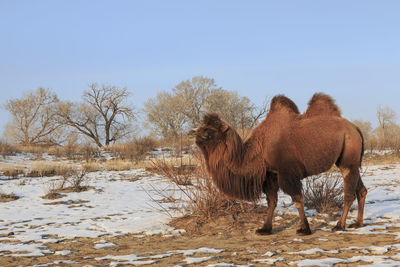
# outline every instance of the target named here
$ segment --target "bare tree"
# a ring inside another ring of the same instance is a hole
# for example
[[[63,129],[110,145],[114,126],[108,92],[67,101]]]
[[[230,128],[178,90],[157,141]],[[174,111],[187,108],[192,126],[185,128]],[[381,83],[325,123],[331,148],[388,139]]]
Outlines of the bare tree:
[[[181,97],[183,102],[186,104],[183,107],[182,111],[188,120],[190,127],[195,127],[200,123],[202,116],[205,111],[205,107],[207,100],[209,96],[213,90],[222,89],[216,85],[214,79],[201,76],[197,76],[192,78],[191,80],[187,80],[180,83],[174,88],[172,89],[174,94]]]
[[[169,93],[165,92],[160,92],[155,99],[149,99],[144,105],[144,112],[147,117],[147,122],[152,125],[152,129],[156,134],[165,138],[177,138],[178,136],[183,130],[187,121],[187,119],[182,110],[185,104],[183,100],[180,96],[173,95]]]
[[[386,132],[387,126],[394,123],[397,115],[395,111],[389,107],[382,108],[380,105],[377,110],[377,117],[379,124],[379,133],[380,141],[382,148],[386,146],[387,145]]]
[[[100,147],[113,143],[128,135],[132,132],[131,125],[132,121],[135,120],[134,108],[126,102],[129,97],[129,93],[126,88],[120,88],[113,86],[108,86],[104,85],[100,86],[93,82],[88,90],[84,92],[81,103],[64,102],[60,103],[58,110],[58,117],[61,123],[72,127],[82,134],[90,138]]]
[[[363,135],[364,139],[365,148],[370,150],[371,151],[376,148],[376,144],[377,142],[376,137],[374,134],[373,128],[372,127],[371,122],[362,120],[353,120],[352,122],[360,129]]]
[[[254,107],[251,102],[247,97],[240,97],[237,92],[233,91],[228,91],[221,89],[217,89],[212,91],[206,99],[205,110],[218,113],[221,117],[223,119],[228,122],[232,126],[238,128],[247,128],[252,127],[253,120],[252,113]]]
[[[147,122],[153,126],[153,130],[156,134],[165,138],[175,137],[191,128],[196,127],[200,122],[205,112],[216,112],[231,125],[235,127],[245,129],[252,128],[257,122],[267,111],[267,102],[261,107],[256,106],[246,97],[239,96],[237,92],[224,90],[216,85],[214,79],[203,77],[195,77],[190,80],[179,83],[176,87],[172,89],[172,93],[164,92],[158,94],[156,98],[147,101],[143,110],[147,117]]]
[[[16,142],[25,145],[50,144],[58,143],[61,135],[61,129],[60,125],[56,119],[55,106],[58,102],[58,99],[55,93],[52,93],[50,89],[39,88],[35,91],[31,91],[24,94],[22,98],[11,99],[6,102],[4,108],[10,112],[12,116],[12,120],[8,125],[7,123],[5,134]]]
[[[371,136],[373,128],[372,127],[371,122],[362,120],[353,120],[352,122],[360,129],[363,135],[364,139],[368,139]]]

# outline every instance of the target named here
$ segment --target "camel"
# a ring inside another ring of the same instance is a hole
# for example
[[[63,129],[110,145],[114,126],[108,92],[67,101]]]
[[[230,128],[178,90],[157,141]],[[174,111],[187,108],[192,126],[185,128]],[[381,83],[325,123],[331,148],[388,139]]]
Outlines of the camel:
[[[203,155],[209,172],[218,188],[229,197],[236,199],[253,201],[259,199],[264,191],[268,202],[265,222],[262,228],[256,230],[256,234],[267,235],[272,233],[272,226],[273,214],[277,204],[279,189],[290,196],[298,211],[301,223],[296,233],[303,235],[312,234],[304,210],[304,200],[301,180],[306,177],[326,172],[335,164],[341,171],[344,181],[344,202],[342,214],[333,231],[345,230],[347,213],[356,197],[358,201],[358,215],[355,223],[348,227],[362,227],[364,207],[367,191],[360,176],[359,169],[361,165],[364,149],[364,141],[361,131],[352,123],[341,117],[341,112],[331,97],[325,94],[317,93],[310,99],[306,112],[302,115],[293,101],[282,95],[275,96],[271,102],[270,109],[265,119],[255,128],[247,139],[243,140],[236,131],[214,113],[205,114],[202,124],[197,128],[191,131],[195,138],[196,143]]]

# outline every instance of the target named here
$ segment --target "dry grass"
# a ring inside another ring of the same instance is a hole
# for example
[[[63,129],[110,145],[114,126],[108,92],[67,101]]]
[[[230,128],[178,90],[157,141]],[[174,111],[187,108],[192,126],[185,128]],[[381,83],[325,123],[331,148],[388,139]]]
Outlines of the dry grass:
[[[362,164],[366,166],[379,165],[396,164],[400,164],[400,154],[395,152],[391,153],[386,153],[382,155],[381,154],[373,153],[366,153],[363,158],[363,162]]]
[[[117,159],[115,160],[109,160],[105,162],[104,162],[103,166],[105,170],[110,171],[124,171],[134,169],[136,166],[133,162],[124,160]]]
[[[131,141],[126,143],[114,144],[107,147],[106,149],[114,155],[114,157],[119,158],[123,160],[129,160],[133,162],[137,163],[146,159],[150,152],[156,148],[159,142],[158,140],[149,136],[143,137],[135,138]]]
[[[25,168],[22,166],[3,165],[2,165],[0,169],[0,172],[5,176],[15,179],[24,174]]]
[[[87,172],[94,172],[102,170],[102,165],[100,163],[94,162],[89,162],[87,163],[86,163],[82,165],[82,169],[86,171]]]
[[[59,175],[61,176],[69,172],[70,172],[71,169],[75,169],[76,167],[63,163],[50,162],[46,161],[40,161],[36,162],[30,166],[26,175],[28,177],[49,177]]]
[[[19,199],[19,197],[13,193],[10,193],[8,194],[1,191],[0,192],[0,202],[8,202],[13,201]]]

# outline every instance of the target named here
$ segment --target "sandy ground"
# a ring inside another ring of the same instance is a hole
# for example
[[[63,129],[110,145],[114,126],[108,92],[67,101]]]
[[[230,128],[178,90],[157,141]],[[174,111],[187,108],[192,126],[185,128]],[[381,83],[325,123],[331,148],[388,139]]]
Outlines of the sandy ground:
[[[193,265],[197,261],[199,266],[227,266],[248,265],[258,266],[268,264],[279,266],[285,266],[294,262],[304,266],[302,260],[318,259],[318,265],[322,265],[321,259],[351,259],[355,262],[339,263],[335,266],[354,266],[388,260],[398,261],[400,265],[400,242],[396,240],[400,227],[387,227],[382,225],[382,230],[377,229],[373,234],[354,234],[351,230],[343,232],[332,232],[328,229],[323,217],[314,216],[311,224],[314,234],[307,236],[299,236],[295,233],[298,221],[295,215],[283,215],[282,219],[275,223],[274,234],[267,236],[256,235],[254,231],[258,225],[258,220],[262,220],[262,214],[258,214],[249,218],[244,217],[234,223],[232,218],[222,218],[204,225],[194,232],[188,232],[180,236],[139,236],[130,234],[121,236],[104,236],[100,238],[80,238],[70,239],[48,244],[48,249],[56,253],[38,257],[30,257],[4,256],[0,257],[0,266],[42,265],[53,264],[57,266],[117,266],[128,263],[128,265],[175,266]],[[181,219],[173,222],[174,226],[181,226],[190,223],[189,219]],[[373,256],[373,260],[367,261],[369,256]]]

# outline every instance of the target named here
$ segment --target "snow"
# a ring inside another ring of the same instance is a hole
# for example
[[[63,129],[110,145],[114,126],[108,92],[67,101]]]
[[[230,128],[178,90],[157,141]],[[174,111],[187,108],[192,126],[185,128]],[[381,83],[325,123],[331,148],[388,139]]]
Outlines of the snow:
[[[224,251],[224,249],[218,249],[203,247],[203,248],[188,250],[178,250],[173,252],[176,253],[181,253],[185,256],[191,256],[195,254],[196,253],[213,254],[218,254]]]
[[[215,259],[213,258],[215,257],[209,256],[207,257],[200,257],[196,258],[192,257],[188,257],[183,260],[186,264],[196,264],[211,260]]]
[[[28,178],[28,182],[21,186],[18,180],[0,180],[0,188],[6,187],[10,191],[21,197],[17,201],[0,203],[0,213],[3,217],[0,221],[0,236],[6,236],[11,232],[15,233],[11,239],[7,237],[0,237],[0,241],[20,240],[19,244],[7,243],[1,243],[0,254],[5,251],[22,252],[29,252],[33,255],[42,255],[43,243],[54,242],[64,239],[71,239],[77,237],[88,237],[92,238],[104,235],[119,235],[129,233],[143,233],[148,235],[157,234],[179,234],[180,232],[167,225],[170,218],[167,214],[152,206],[152,202],[146,192],[153,191],[152,184],[160,184],[165,183],[162,178],[151,175],[135,182],[130,182],[128,178],[143,175],[144,170],[131,170],[133,171],[105,172],[106,171],[89,173],[89,185],[97,189],[76,193],[68,193],[62,199],[48,200],[40,198],[46,193],[48,183],[55,178]],[[50,205],[60,201],[67,204]],[[72,201],[80,201],[83,203],[74,205]],[[39,244],[24,244],[32,241]]]

